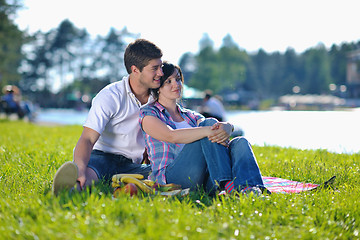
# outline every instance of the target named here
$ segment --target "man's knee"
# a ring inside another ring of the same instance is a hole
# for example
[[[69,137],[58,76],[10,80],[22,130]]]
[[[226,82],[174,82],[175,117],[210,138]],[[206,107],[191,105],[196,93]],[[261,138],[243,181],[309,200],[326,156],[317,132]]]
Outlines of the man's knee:
[[[96,172],[91,168],[87,167],[86,174],[86,181],[85,185],[88,186],[89,186],[98,181],[99,179]]]

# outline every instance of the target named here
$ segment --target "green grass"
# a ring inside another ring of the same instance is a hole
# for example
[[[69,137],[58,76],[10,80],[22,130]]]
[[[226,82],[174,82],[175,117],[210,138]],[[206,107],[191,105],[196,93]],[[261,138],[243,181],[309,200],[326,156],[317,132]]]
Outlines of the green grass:
[[[63,193],[58,198],[51,195],[51,185],[53,176],[57,168],[66,161],[72,160],[73,149],[82,131],[82,126],[59,126],[53,127],[39,126],[22,122],[10,122],[1,120],[0,128],[0,239],[360,239],[360,193],[359,186],[360,176],[359,165],[360,155],[334,154],[323,150],[305,151],[288,148],[270,147],[253,147],[263,176],[273,176],[306,182],[321,183],[334,175],[338,176],[335,182],[336,191],[327,190],[297,194],[274,194],[263,198],[241,197],[212,198],[200,192],[196,192],[184,198],[169,198],[158,196],[138,198],[124,197],[112,200],[112,188],[100,183],[90,192],[74,193]]]

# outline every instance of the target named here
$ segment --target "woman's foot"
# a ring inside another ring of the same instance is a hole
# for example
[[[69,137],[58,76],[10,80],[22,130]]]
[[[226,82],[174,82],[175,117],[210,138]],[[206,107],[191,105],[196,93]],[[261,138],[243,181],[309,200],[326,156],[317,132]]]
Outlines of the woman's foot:
[[[263,192],[262,191],[259,187],[255,186],[247,186],[249,187],[244,187],[239,189],[238,192],[240,194],[247,195],[252,194],[256,196],[261,196]]]

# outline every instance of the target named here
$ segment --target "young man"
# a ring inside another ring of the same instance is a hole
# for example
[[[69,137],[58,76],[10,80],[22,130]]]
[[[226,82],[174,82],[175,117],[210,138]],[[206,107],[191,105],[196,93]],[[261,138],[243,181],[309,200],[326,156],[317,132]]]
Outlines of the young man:
[[[110,84],[101,90],[94,99],[86,121],[83,126],[84,128],[79,140],[74,150],[74,162],[67,162],[60,167],[54,177],[53,188],[54,195],[63,189],[72,188],[77,182],[77,188],[81,190],[85,187],[90,185],[100,179],[110,180],[113,175],[119,173],[139,173],[147,177],[150,170],[150,166],[146,164],[141,164],[145,147],[144,140],[138,123],[140,107],[141,107],[154,101],[149,90],[160,86],[160,78],[163,74],[162,69],[162,52],[155,44],[143,39],[139,39],[129,44],[125,51],[124,58],[125,66],[129,75],[125,77],[120,81]]]

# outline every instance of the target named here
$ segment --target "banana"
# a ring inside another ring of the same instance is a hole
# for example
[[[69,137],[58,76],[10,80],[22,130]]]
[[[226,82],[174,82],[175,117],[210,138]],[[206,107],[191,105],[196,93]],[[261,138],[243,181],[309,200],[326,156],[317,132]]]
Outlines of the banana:
[[[170,191],[179,190],[183,189],[180,187],[182,186],[177,184],[171,183],[170,184],[160,185],[160,186],[163,192],[164,191]]]
[[[155,185],[155,182],[151,180],[146,179],[141,181],[144,182],[147,186],[152,187]]]
[[[112,181],[115,182],[119,182],[122,177],[126,176],[130,176],[140,180],[144,178],[144,176],[140,174],[115,174],[114,176],[113,174]]]
[[[153,193],[154,191],[147,185],[143,182],[138,179],[128,175],[124,175],[126,176],[121,177],[121,182],[126,183],[133,183],[141,190],[145,193]]]
[[[116,182],[112,182],[111,185],[113,188],[122,187],[123,187],[124,184],[120,182],[121,183]]]

